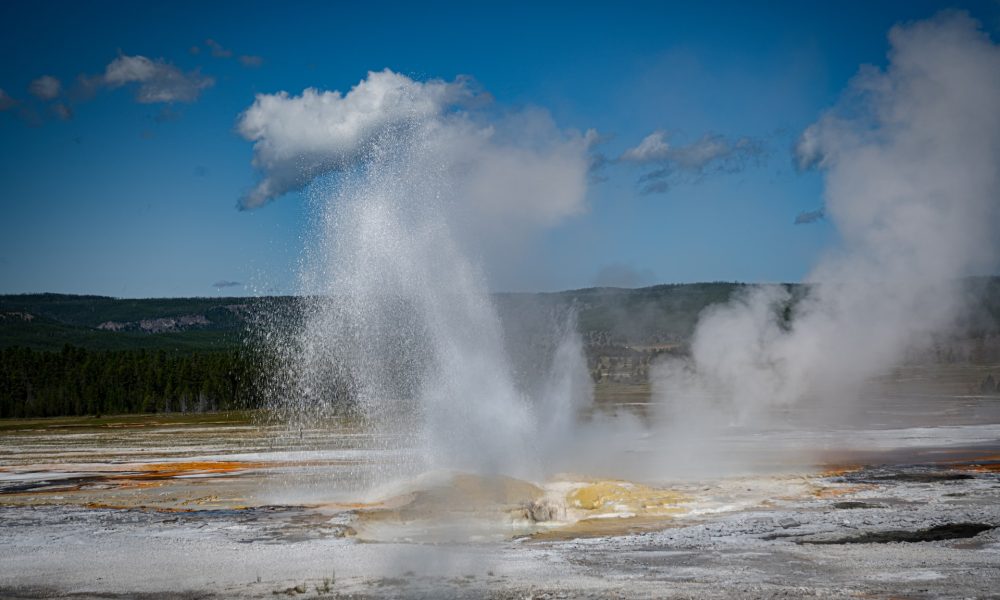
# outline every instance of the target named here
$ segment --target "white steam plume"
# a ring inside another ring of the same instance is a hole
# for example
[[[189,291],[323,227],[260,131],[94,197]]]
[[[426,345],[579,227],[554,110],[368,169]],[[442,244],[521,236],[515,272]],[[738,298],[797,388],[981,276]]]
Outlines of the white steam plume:
[[[785,287],[761,287],[703,314],[694,335],[691,361],[662,364],[655,380],[663,405],[678,407],[675,418],[698,413],[718,422],[718,413],[704,407],[723,405],[729,415],[743,423],[771,408],[807,399],[838,400],[851,395],[854,387],[894,366],[906,351],[926,342],[929,334],[947,329],[962,309],[961,276],[992,271],[998,265],[997,230],[1000,218],[1000,48],[965,13],[947,12],[925,21],[894,27],[889,34],[891,48],[885,70],[864,66],[853,80],[840,102],[804,132],[796,149],[800,167],[817,167],[825,172],[825,215],[841,233],[842,246],[831,252],[810,272],[806,296],[794,304]]]

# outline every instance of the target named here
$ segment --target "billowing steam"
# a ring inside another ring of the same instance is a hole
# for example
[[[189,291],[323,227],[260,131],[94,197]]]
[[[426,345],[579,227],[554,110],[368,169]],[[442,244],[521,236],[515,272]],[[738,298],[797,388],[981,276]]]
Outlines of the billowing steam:
[[[658,395],[675,419],[719,416],[716,407],[737,423],[748,423],[775,407],[812,399],[834,402],[849,400],[857,385],[897,364],[905,352],[926,343],[930,335],[947,329],[962,308],[960,278],[971,273],[991,272],[997,267],[1000,218],[1000,51],[974,20],[962,13],[945,13],[926,21],[894,27],[889,34],[891,47],[886,68],[862,67],[839,102],[803,133],[795,151],[801,168],[817,168],[825,172],[825,216],[836,226],[842,241],[811,270],[804,298],[793,298],[783,286],[760,287],[702,315],[693,340],[691,360],[661,365],[656,380]]]

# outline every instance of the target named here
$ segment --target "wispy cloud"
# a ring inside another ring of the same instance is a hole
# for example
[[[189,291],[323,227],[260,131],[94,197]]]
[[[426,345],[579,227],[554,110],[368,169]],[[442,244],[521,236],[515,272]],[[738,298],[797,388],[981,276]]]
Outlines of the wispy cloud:
[[[61,120],[71,120],[74,115],[72,108],[67,104],[60,102],[51,106],[51,110],[54,115]]]
[[[4,111],[12,109],[18,103],[11,96],[6,93],[7,92],[0,87],[0,111]]]
[[[241,287],[242,283],[237,281],[219,280],[212,284],[212,288],[213,287],[220,290],[226,288]]]
[[[219,43],[213,39],[206,39],[205,44],[210,50],[213,57],[220,58],[228,58],[232,57],[233,53],[231,50],[224,47]]]
[[[256,55],[242,55],[238,57],[240,62],[244,67],[255,68],[260,67],[263,63],[263,57]]]
[[[107,65],[102,81],[110,87],[135,86],[135,100],[142,103],[194,102],[203,90],[214,85],[214,79],[195,70],[185,73],[173,65],[161,59],[155,61],[140,55],[131,56],[121,55]]]
[[[204,45],[212,57],[220,59],[228,59],[233,58],[235,54],[233,50],[224,46],[216,40],[210,38],[205,40]],[[248,68],[259,68],[263,63],[263,59],[261,56],[252,54],[241,54],[237,58],[241,65]],[[194,45],[188,51],[193,55],[199,55],[202,51],[202,46]]]
[[[670,147],[666,142],[666,133],[662,131],[656,131],[646,137],[636,146],[625,151],[622,155],[620,159],[624,161],[645,163],[650,161],[663,159],[669,157]]]
[[[103,75],[93,75],[79,74],[67,93],[70,101],[78,103],[90,100],[95,96],[104,84]]]
[[[794,221],[794,225],[809,224],[819,221],[825,218],[825,210],[821,208],[816,210],[799,212]]]
[[[165,123],[175,121],[181,118],[182,113],[174,109],[169,105],[164,105],[163,107],[150,117],[155,123]]]
[[[707,133],[692,143],[678,145],[671,143],[667,132],[659,130],[647,135],[637,146],[627,149],[618,159],[618,163],[629,163],[645,167],[653,167],[638,178],[642,193],[662,193],[681,183],[698,181],[709,175],[738,172],[761,161],[766,153],[763,143],[759,140],[748,137],[729,138],[718,134]]]
[[[30,93],[39,99],[47,101],[54,99],[59,96],[62,87],[60,81],[56,78],[49,75],[45,75],[36,79],[31,82],[28,89]]]
[[[189,103],[198,100],[202,91],[215,84],[214,78],[200,73],[197,69],[185,72],[163,58],[154,60],[144,56],[121,54],[106,65],[102,73],[96,74],[81,73],[67,86],[54,76],[44,75],[37,78],[28,85],[27,90],[36,100],[19,101],[0,88],[0,112],[17,108],[16,115],[23,122],[32,127],[42,125],[48,117],[65,121],[74,118],[76,105],[92,100],[99,93],[105,90],[127,87],[132,91],[137,102],[145,104],[158,104]],[[159,123],[175,119],[180,115],[167,106],[152,118]],[[150,136],[143,134],[144,140]]]
[[[611,158],[596,148],[613,139],[613,135],[599,132],[595,129],[591,128],[584,133],[583,140],[588,156],[588,179],[590,183],[596,184],[606,181],[607,177],[604,172],[606,168],[614,162]]]

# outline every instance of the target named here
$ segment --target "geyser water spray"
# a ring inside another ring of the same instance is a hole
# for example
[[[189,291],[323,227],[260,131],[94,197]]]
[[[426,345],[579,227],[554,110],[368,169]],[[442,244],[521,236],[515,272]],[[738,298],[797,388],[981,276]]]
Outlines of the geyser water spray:
[[[559,338],[544,363],[552,372],[531,382],[515,371],[509,354],[511,347],[488,289],[476,239],[479,233],[507,226],[519,237],[526,223],[547,224],[575,210],[586,174],[585,143],[576,135],[550,134],[533,119],[483,122],[468,112],[449,109],[439,83],[393,85],[394,73],[373,74],[347,95],[327,98],[339,107],[330,114],[327,144],[341,141],[339,157],[316,163],[331,172],[310,190],[314,221],[311,243],[302,264],[302,293],[306,300],[300,332],[281,349],[285,373],[280,406],[296,429],[308,428],[345,409],[375,432],[381,448],[394,456],[369,474],[371,484],[428,470],[444,469],[535,477],[544,471],[547,455],[573,423],[579,404],[589,399],[588,374],[575,327],[562,317],[550,320]],[[243,120],[251,124],[259,113],[276,110],[272,102],[259,100]],[[275,139],[262,134],[262,156],[276,156]],[[546,186],[568,179],[566,188],[549,195]],[[537,197],[538,204],[513,213],[507,211]],[[517,136],[511,127],[532,127],[531,136]],[[314,97],[295,100],[282,97],[277,102],[314,101]],[[286,107],[293,113],[304,105]]]

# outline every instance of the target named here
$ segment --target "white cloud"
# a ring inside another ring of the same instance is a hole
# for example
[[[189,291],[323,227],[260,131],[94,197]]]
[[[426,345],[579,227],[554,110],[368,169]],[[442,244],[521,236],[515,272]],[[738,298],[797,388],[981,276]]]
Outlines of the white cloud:
[[[18,103],[1,88],[0,87],[0,111],[5,111],[11,109]]]
[[[214,79],[203,75],[196,71],[185,73],[173,65],[161,60],[154,61],[141,55],[129,56],[123,54],[107,65],[102,81],[111,88],[132,84],[136,85],[134,98],[141,103],[192,102],[197,99],[202,90],[214,85]]]
[[[244,67],[255,68],[260,67],[263,63],[263,59],[261,56],[253,55],[242,55],[238,57],[240,62]]]
[[[231,50],[225,48],[215,40],[211,39],[207,39],[205,43],[210,49],[212,56],[218,58],[230,58],[233,53]]]
[[[699,170],[716,161],[731,159],[739,159],[754,155],[759,150],[753,141],[745,137],[730,141],[716,135],[706,135],[691,145],[676,149],[673,160],[683,168],[693,170]]]
[[[210,38],[205,40],[205,45],[209,50],[212,56],[216,58],[228,59],[234,57],[234,51],[221,45],[220,43]],[[263,60],[262,56],[247,54],[238,55],[238,59],[241,65],[248,68],[255,68],[259,67],[263,64]],[[198,55],[202,51],[201,47],[196,45],[191,47],[188,51],[193,55]]]
[[[631,162],[638,162],[642,163],[647,162],[666,159],[669,155],[670,151],[670,147],[666,140],[666,133],[662,131],[655,131],[642,140],[638,146],[626,150],[621,156],[621,160]]]
[[[53,76],[45,75],[32,81],[29,86],[29,90],[31,94],[42,100],[51,100],[59,96],[61,89],[61,82]]]
[[[73,119],[73,112],[70,106],[64,103],[60,102],[52,105],[51,108],[52,112],[56,115],[56,117],[64,121]]]
[[[448,106],[458,103],[471,94],[461,82],[447,83],[440,81],[419,82],[386,70],[371,73],[346,94],[308,88],[299,96],[291,96],[286,92],[258,95],[252,106],[241,115],[237,128],[243,138],[254,142],[254,166],[265,174],[265,178],[243,201],[244,207],[254,208],[288,192],[300,189],[322,172],[348,166],[360,159],[368,144],[384,129],[438,116]]]
[[[536,227],[548,227],[584,210],[590,158],[587,153],[597,134],[560,130],[545,111],[534,109],[503,111],[489,104],[487,94],[477,94],[468,79],[417,81],[389,70],[373,72],[346,93],[308,89],[296,97],[286,93],[260,94],[239,119],[236,130],[254,145],[253,165],[264,177],[240,202],[241,208],[256,208],[288,192],[302,189],[318,177],[328,173],[346,173],[405,152],[409,178],[432,172],[443,179],[456,222],[462,222],[463,235],[488,237],[504,230],[502,245]]]
[[[654,169],[642,175],[639,180],[644,193],[665,192],[679,182],[696,181],[710,174],[739,172],[764,155],[763,145],[753,138],[743,137],[732,139],[716,134],[706,134],[688,145],[673,145],[669,143],[667,132],[659,130],[645,137],[638,145],[623,152],[617,161],[651,167]]]

